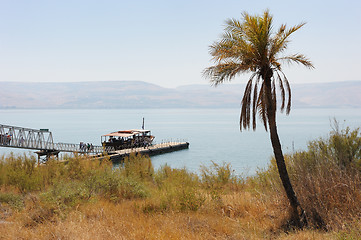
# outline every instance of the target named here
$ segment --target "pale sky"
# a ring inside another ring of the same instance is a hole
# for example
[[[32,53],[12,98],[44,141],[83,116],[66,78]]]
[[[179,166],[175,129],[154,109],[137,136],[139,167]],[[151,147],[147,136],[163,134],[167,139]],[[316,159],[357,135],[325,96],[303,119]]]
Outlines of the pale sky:
[[[219,39],[223,31],[225,20],[229,18],[240,18],[242,12],[262,14],[267,7],[273,15],[275,29],[282,23],[292,26],[307,21],[305,26],[294,34],[289,49],[289,53],[304,53],[314,64],[317,69],[311,70],[295,65],[283,69],[291,83],[303,83],[360,80],[361,58],[361,0],[327,1],[308,0],[300,1],[279,1],[263,0],[259,1],[239,0],[144,0],[140,1],[104,0],[0,0],[0,81],[35,82],[60,82],[132,80],[149,82],[165,87],[174,87],[189,84],[208,84],[208,80],[201,77],[203,69],[213,64],[208,51],[210,44]],[[241,76],[234,80],[235,83],[245,82],[248,76]]]

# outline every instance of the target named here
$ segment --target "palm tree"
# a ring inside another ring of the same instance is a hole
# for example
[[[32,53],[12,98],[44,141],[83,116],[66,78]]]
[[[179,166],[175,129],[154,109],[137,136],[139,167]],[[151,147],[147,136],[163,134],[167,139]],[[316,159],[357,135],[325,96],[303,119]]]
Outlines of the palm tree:
[[[275,157],[280,178],[293,211],[293,219],[298,226],[303,227],[308,223],[305,214],[298,200],[291,184],[285,163],[279,138],[277,131],[276,118],[276,108],[277,99],[276,92],[280,91],[280,97],[278,98],[281,102],[280,110],[289,114],[291,107],[291,91],[289,83],[281,67],[281,63],[296,63],[301,64],[309,68],[313,68],[312,64],[303,54],[297,54],[282,56],[278,56],[287,49],[290,35],[302,27],[305,23],[300,24],[290,28],[285,25],[281,25],[278,31],[274,32],[272,26],[273,17],[267,9],[262,16],[252,16],[245,12],[242,15],[242,21],[231,19],[226,22],[225,32],[220,41],[213,43],[210,47],[210,52],[216,64],[204,70],[204,76],[210,79],[213,85],[217,85],[233,79],[238,75],[244,73],[252,73],[246,85],[241,105],[240,130],[249,129],[251,125],[254,131],[256,128],[256,117],[257,111],[266,131],[269,129],[271,141]]]

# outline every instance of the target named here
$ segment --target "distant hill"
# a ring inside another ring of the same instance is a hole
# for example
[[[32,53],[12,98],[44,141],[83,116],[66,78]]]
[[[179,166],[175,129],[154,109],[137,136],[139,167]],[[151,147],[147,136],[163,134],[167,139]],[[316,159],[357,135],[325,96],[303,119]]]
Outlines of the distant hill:
[[[188,85],[175,88],[164,88],[157,85],[138,81],[106,81],[102,82],[79,82],[69,83],[65,82],[49,83],[1,82],[0,108],[37,108],[41,109],[50,108],[153,108],[221,108],[239,107],[244,88],[244,84],[227,84],[221,85],[215,88],[208,85]],[[361,99],[361,81],[350,81],[346,82],[323,83],[305,84],[292,84],[292,97],[293,107],[352,107],[356,108],[360,107]]]

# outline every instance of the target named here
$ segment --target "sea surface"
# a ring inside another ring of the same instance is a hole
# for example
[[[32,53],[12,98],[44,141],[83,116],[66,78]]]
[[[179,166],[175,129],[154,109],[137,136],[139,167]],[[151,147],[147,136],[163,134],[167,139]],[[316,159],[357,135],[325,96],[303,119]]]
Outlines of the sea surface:
[[[213,162],[220,164],[229,162],[237,175],[252,175],[259,169],[266,168],[272,156],[272,150],[268,132],[266,132],[262,124],[258,123],[257,130],[239,130],[239,109],[101,109],[27,110],[10,109],[12,110],[0,110],[0,124],[39,129],[47,128],[52,132],[54,142],[74,143],[85,142],[100,145],[101,135],[120,130],[141,128],[143,116],[145,120],[145,128],[151,130],[157,143],[171,140],[188,141],[190,145],[189,149],[152,157],[152,161],[156,169],[165,164],[177,168],[186,168],[191,171],[198,173],[201,165],[209,166]],[[280,137],[284,153],[291,153],[295,151],[306,149],[308,141],[322,137],[326,137],[331,130],[331,123],[335,117],[342,128],[348,126],[352,128],[361,127],[361,108],[348,109],[314,108],[312,109],[292,109],[290,115],[278,113],[277,122]],[[0,147],[0,154],[31,152],[32,151]]]

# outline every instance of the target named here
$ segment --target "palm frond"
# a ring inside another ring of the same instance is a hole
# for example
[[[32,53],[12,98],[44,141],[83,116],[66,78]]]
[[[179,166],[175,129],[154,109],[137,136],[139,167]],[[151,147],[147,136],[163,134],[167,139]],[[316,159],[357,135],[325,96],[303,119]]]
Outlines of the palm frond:
[[[293,62],[304,65],[305,66],[312,69],[314,67],[311,61],[308,59],[302,54],[293,54],[293,55],[282,57],[277,59],[280,60],[285,61],[289,64],[293,63]]]
[[[284,51],[287,47],[290,40],[289,39],[290,35],[305,25],[307,23],[301,23],[301,24],[294,26],[287,30],[286,27],[286,25],[281,25],[281,26],[278,31],[274,36],[271,42],[270,52],[270,56],[272,59],[276,55]]]
[[[268,130],[267,125],[268,121],[267,114],[267,102],[265,90],[265,83],[263,80],[259,93],[257,101],[257,111],[258,109],[259,116],[261,120],[264,125],[266,131]]]
[[[285,91],[283,83],[281,76],[280,76],[278,71],[276,71],[277,78],[279,86],[279,89],[281,93],[281,103],[282,101],[281,106],[281,112],[283,112],[285,105]]]
[[[290,85],[286,76],[282,71],[276,71],[275,73],[277,77],[276,77],[278,81],[279,90],[281,93],[281,101],[282,101],[280,109],[282,113],[286,108],[286,114],[288,115],[290,111],[291,107],[291,90]],[[286,98],[287,100],[287,105],[286,102]],[[280,74],[281,72],[282,76]]]
[[[285,31],[284,35],[284,39],[286,39],[293,33],[298,30],[306,24],[304,21],[303,23],[301,23],[297,25],[292,27],[286,31]]]
[[[272,77],[271,82],[272,86],[271,84],[272,89],[271,87],[271,92],[272,106],[274,109],[275,111],[277,108],[277,102],[276,81],[275,82],[274,77]]]
[[[281,71],[281,72],[283,76],[283,80],[286,86],[286,90],[288,94],[288,101],[286,109],[286,114],[288,115],[290,113],[291,107],[291,88],[288,80],[285,74]]]
[[[220,64],[207,68],[203,71],[203,75],[206,77],[210,78],[211,83],[216,86],[226,81],[230,81],[238,74],[250,71],[249,66],[236,63],[232,62],[228,62],[226,63]]]
[[[256,119],[257,107],[258,89],[258,84],[260,77],[258,74],[256,82],[255,83],[253,94],[252,110],[252,114],[253,130],[257,129],[256,128],[256,121],[257,123]]]
[[[240,126],[240,130],[242,130],[242,125],[244,129],[249,128],[250,120],[250,112],[251,100],[252,92],[253,78],[250,78],[245,88],[244,93],[241,104]]]
[[[227,21],[226,19],[226,24],[225,31],[227,32],[231,32],[239,35],[243,35],[243,25],[239,20],[235,19],[228,19]]]

